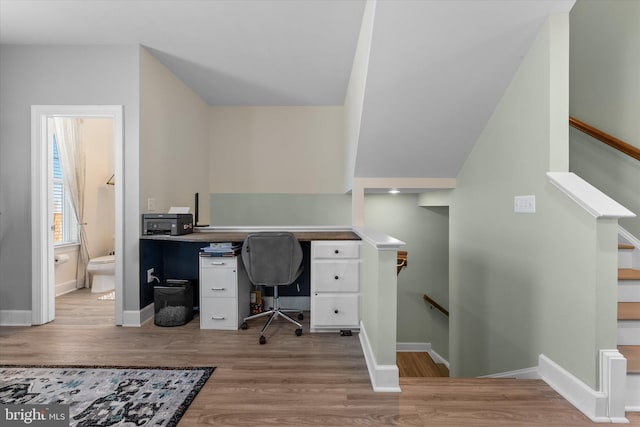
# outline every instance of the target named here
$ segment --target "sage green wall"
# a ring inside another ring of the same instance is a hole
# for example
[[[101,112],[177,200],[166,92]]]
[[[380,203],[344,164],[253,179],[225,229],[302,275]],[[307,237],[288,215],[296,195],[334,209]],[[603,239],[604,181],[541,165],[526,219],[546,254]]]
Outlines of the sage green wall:
[[[449,354],[448,319],[437,310],[432,310],[421,296],[426,293],[447,308],[449,300],[448,279],[449,257],[448,248],[449,228],[448,207],[425,208],[418,206],[418,194],[397,195],[379,194],[367,194],[365,198],[365,226],[392,236],[407,243],[400,249],[408,251],[408,264],[397,277],[397,343],[431,343],[433,349],[446,360]]]
[[[570,61],[570,112],[572,116],[612,135],[640,149],[640,56],[640,1],[614,0],[578,0],[570,13],[571,36]],[[577,174],[635,213],[640,215],[640,162],[613,149],[580,132],[572,130],[570,134],[570,170]],[[640,238],[640,217],[620,219],[620,224],[635,236]]]
[[[361,282],[360,315],[361,321],[365,328],[374,357],[376,365],[396,365],[396,353],[395,344],[397,340],[397,333],[396,322],[392,321],[397,318],[397,288],[395,271],[394,267],[397,259],[397,250],[379,250],[369,242],[363,240],[362,247],[362,271]]]
[[[210,224],[214,226],[281,226],[285,225],[294,226],[351,226],[351,196],[343,194],[274,194],[254,193],[228,194],[210,194]]]
[[[568,18],[567,14],[551,16],[546,22],[484,130],[457,178],[457,188],[452,192],[450,211],[450,359],[452,376],[463,377],[486,375],[537,366],[539,354],[544,354],[591,387],[596,389],[598,348],[615,348],[615,279],[608,277],[616,269],[611,253],[616,249],[610,224],[603,225],[548,182],[545,174],[554,163],[553,155],[567,149],[568,137],[552,124],[568,118],[568,50],[564,56],[558,50],[568,39]],[[536,214],[517,214],[512,211],[516,195],[536,195]],[[608,287],[599,286],[611,280]]]

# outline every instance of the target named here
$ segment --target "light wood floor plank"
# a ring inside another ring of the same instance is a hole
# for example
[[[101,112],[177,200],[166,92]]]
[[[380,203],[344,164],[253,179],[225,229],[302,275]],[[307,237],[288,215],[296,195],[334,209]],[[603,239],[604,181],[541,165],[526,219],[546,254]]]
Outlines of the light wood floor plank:
[[[217,366],[216,370],[180,421],[179,427],[228,426],[377,426],[390,425],[415,426],[589,426],[591,422],[542,381],[498,379],[400,378],[402,393],[376,393],[372,391],[357,333],[350,337],[321,333],[309,334],[307,319],[304,334],[297,338],[291,325],[279,323],[268,331],[266,345],[258,345],[259,321],[252,323],[247,331],[227,331],[199,330],[197,319],[184,326],[168,328],[158,327],[151,322],[139,328],[112,327],[113,303],[98,300],[88,292],[80,291],[57,299],[58,315],[53,323],[35,327],[0,327],[0,364],[159,366]],[[640,415],[628,414],[629,420],[640,425]]]

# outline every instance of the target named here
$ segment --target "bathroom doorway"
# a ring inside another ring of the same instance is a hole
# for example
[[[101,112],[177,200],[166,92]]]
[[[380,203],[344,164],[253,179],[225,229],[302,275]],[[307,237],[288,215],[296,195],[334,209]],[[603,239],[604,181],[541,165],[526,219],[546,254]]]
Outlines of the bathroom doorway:
[[[54,256],[54,274],[56,305],[55,318],[58,323],[65,318],[74,318],[80,325],[84,322],[93,324],[100,319],[113,324],[115,292],[115,259],[114,255],[115,245],[115,195],[113,133],[113,118],[101,118],[57,117],[49,119],[49,128],[54,132],[49,135],[48,145],[53,146],[53,182]],[[77,294],[86,291],[87,296],[77,310],[66,310],[60,305],[61,301],[70,299],[69,293]],[[82,313],[94,305],[111,314],[111,318],[97,315],[94,319]],[[65,178],[70,175],[72,179],[65,185]],[[74,202],[82,204],[77,211]],[[69,139],[78,142],[71,145]],[[82,219],[78,222],[78,212]]]
[[[111,213],[95,210],[91,215],[91,225],[96,235],[100,235],[100,221],[112,220],[114,224],[113,232],[108,231],[109,236],[101,236],[91,243],[90,256],[105,255],[101,252],[115,252],[114,297],[114,324],[122,324],[123,264],[122,258],[123,232],[123,132],[122,106],[32,106],[32,261],[33,265],[32,288],[32,325],[42,324],[54,320],[56,311],[55,293],[64,293],[64,285],[69,288],[76,284],[65,284],[56,291],[56,259],[60,268],[69,263],[73,264],[73,250],[67,252],[57,253],[53,240],[60,239],[61,226],[54,202],[54,144],[52,144],[53,126],[53,117],[72,118],[86,124],[100,124],[109,128],[110,147],[112,160],[98,172],[105,177],[87,176],[87,181],[104,180],[104,184],[91,184],[91,189],[87,188],[85,206],[96,207],[100,196],[104,199],[110,191],[113,193]],[[80,225],[89,227],[89,220]],[[79,277],[80,282],[85,278]]]

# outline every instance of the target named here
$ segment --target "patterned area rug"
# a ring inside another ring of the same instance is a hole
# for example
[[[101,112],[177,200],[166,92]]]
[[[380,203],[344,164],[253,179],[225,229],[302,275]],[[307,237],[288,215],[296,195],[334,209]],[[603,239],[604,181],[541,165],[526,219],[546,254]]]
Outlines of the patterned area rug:
[[[69,405],[69,426],[176,426],[179,420],[212,373],[215,368],[209,367],[183,368],[61,367],[35,367],[1,366],[0,371],[0,404],[24,405],[49,405],[54,404]]]

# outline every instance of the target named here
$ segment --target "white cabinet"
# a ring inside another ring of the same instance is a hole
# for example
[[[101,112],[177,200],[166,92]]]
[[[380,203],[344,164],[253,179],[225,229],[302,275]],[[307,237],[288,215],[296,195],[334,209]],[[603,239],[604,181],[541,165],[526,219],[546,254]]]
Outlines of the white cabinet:
[[[199,256],[200,318],[200,329],[238,329],[244,318],[249,315],[249,303],[250,285],[240,257],[217,257]]]
[[[330,331],[335,331],[343,329],[359,329],[360,271],[360,241],[313,241],[311,245],[311,313],[310,328],[311,332]]]

